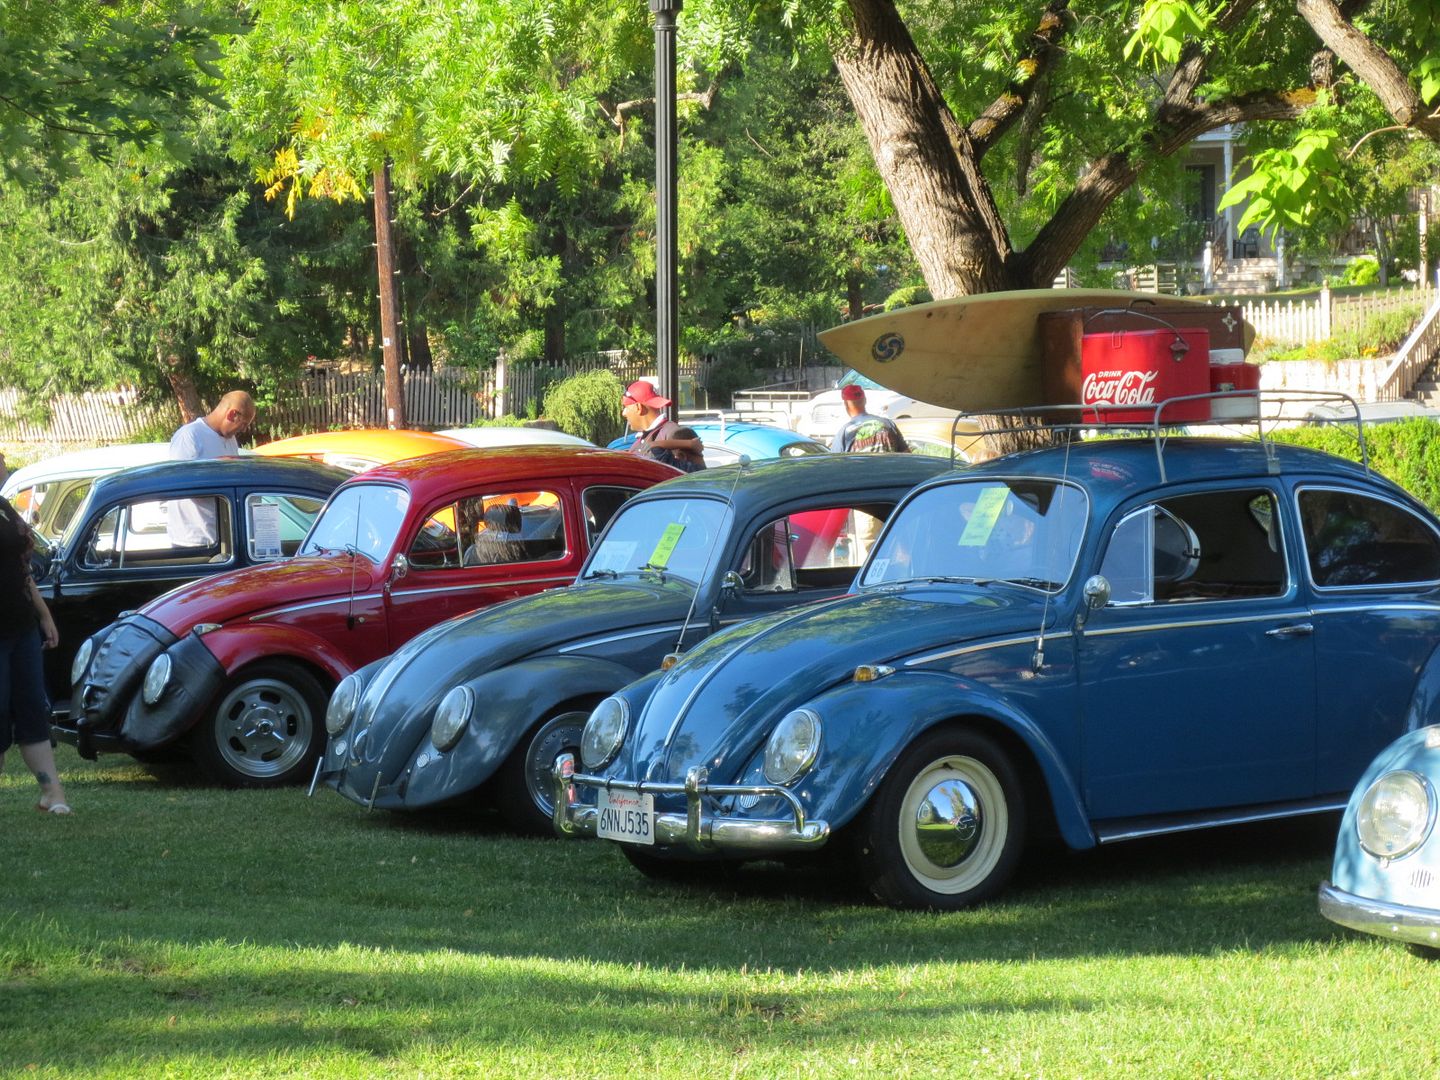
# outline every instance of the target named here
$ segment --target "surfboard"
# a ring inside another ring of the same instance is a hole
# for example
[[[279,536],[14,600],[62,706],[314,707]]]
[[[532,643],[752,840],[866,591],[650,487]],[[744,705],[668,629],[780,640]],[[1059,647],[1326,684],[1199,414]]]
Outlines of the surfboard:
[[[1042,404],[1042,361],[1037,316],[1045,312],[1082,307],[1126,308],[1208,306],[1201,299],[1116,290],[1084,289],[1040,289],[980,294],[932,302],[869,317],[819,332],[820,341],[844,363],[885,387],[933,405],[964,411],[980,411]],[[1253,340],[1254,329],[1247,324],[1243,330],[1246,351]]]

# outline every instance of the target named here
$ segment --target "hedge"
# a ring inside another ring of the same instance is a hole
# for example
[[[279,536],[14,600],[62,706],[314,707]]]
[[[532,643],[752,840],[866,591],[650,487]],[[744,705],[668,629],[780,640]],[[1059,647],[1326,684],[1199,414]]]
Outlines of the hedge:
[[[1414,417],[1396,421],[1364,426],[1365,443],[1371,468],[1404,488],[1433,511],[1440,515],[1440,420]],[[1323,450],[1354,461],[1360,461],[1360,451],[1354,426],[1341,423],[1315,427],[1301,427],[1277,430],[1268,435],[1273,441]]]

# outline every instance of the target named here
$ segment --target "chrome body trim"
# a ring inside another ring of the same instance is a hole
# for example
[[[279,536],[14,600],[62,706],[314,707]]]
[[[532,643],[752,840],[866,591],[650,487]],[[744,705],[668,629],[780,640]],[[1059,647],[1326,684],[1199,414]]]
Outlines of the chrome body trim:
[[[1066,639],[1072,635],[1068,632],[1052,632],[1042,635],[1031,634],[995,641],[963,646],[907,660],[902,665],[907,668],[921,666],[956,657],[994,649],[1024,644],[1032,644],[1039,638],[1045,640]]]
[[[549,576],[520,579],[506,579],[498,581],[473,582],[424,588],[409,588],[392,590],[392,595],[405,597],[473,591],[505,587],[522,586],[536,584],[569,584],[575,579],[570,575]]]
[[[654,813],[654,833],[657,846],[684,847],[697,853],[756,854],[818,848],[830,837],[828,822],[806,819],[804,806],[794,793],[783,787],[768,785],[713,785],[708,782],[708,770],[698,765],[688,770],[684,783],[613,780],[598,776],[573,773],[573,757],[563,754],[554,768],[554,823],[557,834],[568,838],[595,837],[598,827],[598,809],[581,805],[575,800],[576,788],[619,790],[639,794],[683,794],[686,799],[686,813]],[[783,799],[791,809],[790,819],[746,819],[715,815],[707,806],[707,799],[745,795]]]
[[[1320,914],[1334,923],[1371,935],[1412,944],[1440,948],[1440,912],[1365,898],[1344,891],[1325,881],[1318,888],[1318,903]]]
[[[556,650],[559,654],[568,654],[590,648],[643,637],[675,633],[681,629],[683,624],[679,623],[645,627],[647,628],[617,633],[602,637],[592,638],[566,645]]]
[[[1315,814],[1340,812],[1346,808],[1348,798],[1311,802],[1300,806],[1286,806],[1263,810],[1244,810],[1206,814],[1203,818],[1191,817],[1169,822],[1158,821],[1154,824],[1134,823],[1109,829],[1095,828],[1097,843],[1104,844],[1217,827],[1290,818]]]
[[[337,596],[321,600],[305,602],[268,610],[248,617],[247,622],[260,622],[278,616],[300,611],[309,610],[362,600],[383,600],[383,593],[376,592],[363,594]]]
[[[1190,619],[1097,629],[1085,628],[1082,635],[1098,637],[1145,632],[1153,632],[1172,629],[1180,629],[1293,619],[1306,619],[1312,614],[1307,608],[1294,611],[1205,619]]]

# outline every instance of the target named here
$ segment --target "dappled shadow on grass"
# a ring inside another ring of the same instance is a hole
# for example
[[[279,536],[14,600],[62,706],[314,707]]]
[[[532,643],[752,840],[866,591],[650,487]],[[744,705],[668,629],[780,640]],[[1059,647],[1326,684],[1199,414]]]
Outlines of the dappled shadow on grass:
[[[1338,931],[1315,912],[1315,886],[1327,872],[1336,823],[1330,817],[1182,834],[1077,853],[1039,846],[1029,853],[1013,886],[993,904],[953,915],[890,911],[868,900],[847,870],[796,870],[763,863],[689,887],[657,883],[638,874],[612,844],[516,837],[485,810],[414,815],[367,812],[324,789],[308,800],[302,790],[233,792],[206,788],[159,788],[139,774],[126,784],[78,769],[71,792],[81,811],[55,829],[39,828],[8,804],[0,805],[0,831],[7,833],[8,909],[18,918],[51,918],[76,940],[134,939],[186,945],[214,940],[327,949],[353,944],[403,952],[440,951],[682,969],[853,969],[902,963],[1203,954],[1233,950],[1286,949],[1333,940]]]

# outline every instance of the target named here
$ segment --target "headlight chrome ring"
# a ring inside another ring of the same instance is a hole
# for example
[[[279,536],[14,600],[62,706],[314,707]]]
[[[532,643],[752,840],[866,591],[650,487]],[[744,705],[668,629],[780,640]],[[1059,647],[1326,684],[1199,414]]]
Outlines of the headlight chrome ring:
[[[788,713],[774,729],[765,747],[763,770],[765,778],[769,783],[782,786],[792,783],[809,770],[817,758],[820,746],[822,725],[819,715],[813,709],[803,708]]]
[[[81,644],[72,661],[70,676],[72,685],[80,683],[87,671],[94,649],[94,638],[87,637]]]
[[[168,653],[161,653],[152,662],[144,677],[141,694],[143,703],[148,706],[154,706],[160,699],[169,683],[173,668],[173,663]]]
[[[1398,770],[1381,775],[1368,789],[1358,805],[1356,813],[1356,830],[1361,847],[1373,857],[1384,859],[1401,858],[1418,848],[1429,835],[1435,819],[1435,797],[1429,781],[1421,774],[1408,770]]]
[[[474,693],[469,686],[457,686],[447,692],[436,709],[431,729],[431,742],[438,751],[445,752],[451,749],[457,744],[471,717],[474,706]]]
[[[605,767],[617,756],[627,733],[629,717],[629,707],[625,699],[617,697],[607,697],[598,704],[589,717],[582,732],[581,745],[581,762],[586,769],[592,771]]]
[[[361,681],[358,675],[352,674],[345,677],[338,685],[332,694],[327,707],[325,721],[327,733],[332,737],[340,734],[352,719],[359,702],[361,691]]]

